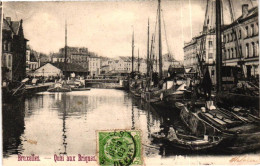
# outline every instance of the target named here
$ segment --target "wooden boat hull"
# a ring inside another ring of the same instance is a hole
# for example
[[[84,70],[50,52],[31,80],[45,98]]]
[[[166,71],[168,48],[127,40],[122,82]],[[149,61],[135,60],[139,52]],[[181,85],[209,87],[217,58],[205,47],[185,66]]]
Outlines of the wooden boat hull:
[[[222,140],[222,139],[215,140],[211,141],[207,141],[202,139],[192,140],[193,141],[183,139],[179,139],[169,140],[168,138],[164,137],[162,137],[156,133],[152,134],[151,135],[153,139],[153,142],[165,144],[169,146],[172,146],[179,149],[185,150],[196,151],[207,150],[217,146]]]
[[[92,89],[88,88],[71,88],[72,91],[90,91]]]
[[[114,88],[114,89],[121,90],[125,90],[125,87],[121,86],[117,86],[115,87]]]
[[[252,133],[244,133],[234,134],[231,138],[230,136],[225,138],[221,143],[219,146],[219,148],[225,152],[230,153],[237,153],[252,152],[260,149],[260,133],[259,129],[257,133],[257,131]]]
[[[214,124],[204,120],[198,114],[188,110],[187,107],[183,107],[181,110],[180,116],[182,120],[191,131],[192,133],[198,135],[196,136],[201,136],[205,134],[205,133],[210,136],[220,136],[224,139],[223,140],[219,146],[224,151],[236,153],[240,153],[253,150],[260,149],[260,128],[259,124],[252,123],[252,124],[245,125],[235,128],[231,130],[226,129],[226,130],[216,127]]]
[[[171,105],[172,108],[176,108],[176,102],[180,102],[183,101],[183,94],[170,94],[172,95],[168,95],[163,98],[163,101],[169,105]]]
[[[51,92],[71,92],[71,89],[69,88],[57,87],[53,87],[55,88],[50,88],[46,91]]]
[[[253,107],[258,110],[259,110],[259,96],[252,96],[240,94],[230,93],[226,93],[224,92],[217,95],[216,98],[218,102],[219,103],[223,105],[228,105],[226,104],[233,106],[237,106],[246,107],[248,108]]]
[[[24,95],[26,90],[25,88],[20,89],[14,94],[13,95],[14,91],[12,90],[10,91],[5,88],[2,88],[2,101],[5,103],[14,102],[12,101],[16,100],[14,101],[19,100],[22,98],[23,98]]]
[[[141,93],[138,93],[137,90],[131,89],[130,88],[130,93],[134,95],[134,96],[139,98],[140,96],[141,98]]]

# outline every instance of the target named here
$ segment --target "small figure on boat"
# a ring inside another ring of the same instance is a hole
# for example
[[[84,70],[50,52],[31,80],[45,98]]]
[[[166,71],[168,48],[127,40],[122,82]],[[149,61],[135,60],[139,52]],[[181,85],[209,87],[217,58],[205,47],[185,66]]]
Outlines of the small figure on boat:
[[[202,87],[204,91],[204,93],[206,100],[209,100],[211,96],[212,83],[209,72],[208,68],[206,68],[205,71],[201,86],[202,86]]]

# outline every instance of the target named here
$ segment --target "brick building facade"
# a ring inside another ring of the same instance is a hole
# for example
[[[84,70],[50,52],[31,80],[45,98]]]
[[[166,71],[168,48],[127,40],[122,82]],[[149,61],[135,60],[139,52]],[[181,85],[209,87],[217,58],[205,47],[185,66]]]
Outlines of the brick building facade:
[[[26,77],[26,45],[28,40],[24,37],[23,28],[23,20],[17,21],[12,21],[10,17],[7,17],[3,19],[2,33],[2,79],[15,82],[16,81],[20,81]]]

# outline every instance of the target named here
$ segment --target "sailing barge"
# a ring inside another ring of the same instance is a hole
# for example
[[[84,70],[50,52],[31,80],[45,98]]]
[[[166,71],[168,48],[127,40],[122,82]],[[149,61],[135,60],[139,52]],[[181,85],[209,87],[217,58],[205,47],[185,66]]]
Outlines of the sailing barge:
[[[192,104],[188,102],[182,105],[179,102],[178,106],[181,110],[180,116],[182,120],[191,131],[191,132],[199,137],[203,137],[205,135],[222,137],[223,139],[219,146],[224,148],[222,150],[238,153],[255,150],[260,148],[260,119],[257,117],[252,115],[248,110],[242,109],[234,109],[237,111],[218,108],[208,109],[207,107],[208,103],[203,102],[199,101]]]

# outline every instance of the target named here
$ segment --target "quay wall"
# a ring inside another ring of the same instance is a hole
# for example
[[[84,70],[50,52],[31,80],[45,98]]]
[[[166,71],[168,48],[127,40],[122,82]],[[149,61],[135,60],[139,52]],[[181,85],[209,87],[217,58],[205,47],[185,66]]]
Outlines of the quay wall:
[[[110,83],[94,82],[87,82],[86,85],[86,87],[96,88],[105,89],[124,89],[124,86],[120,85],[120,83]]]
[[[35,94],[35,93],[47,91],[47,90],[50,86],[54,84],[55,83],[45,83],[47,84],[43,84],[31,86],[26,86],[25,94],[26,96],[29,95]]]

